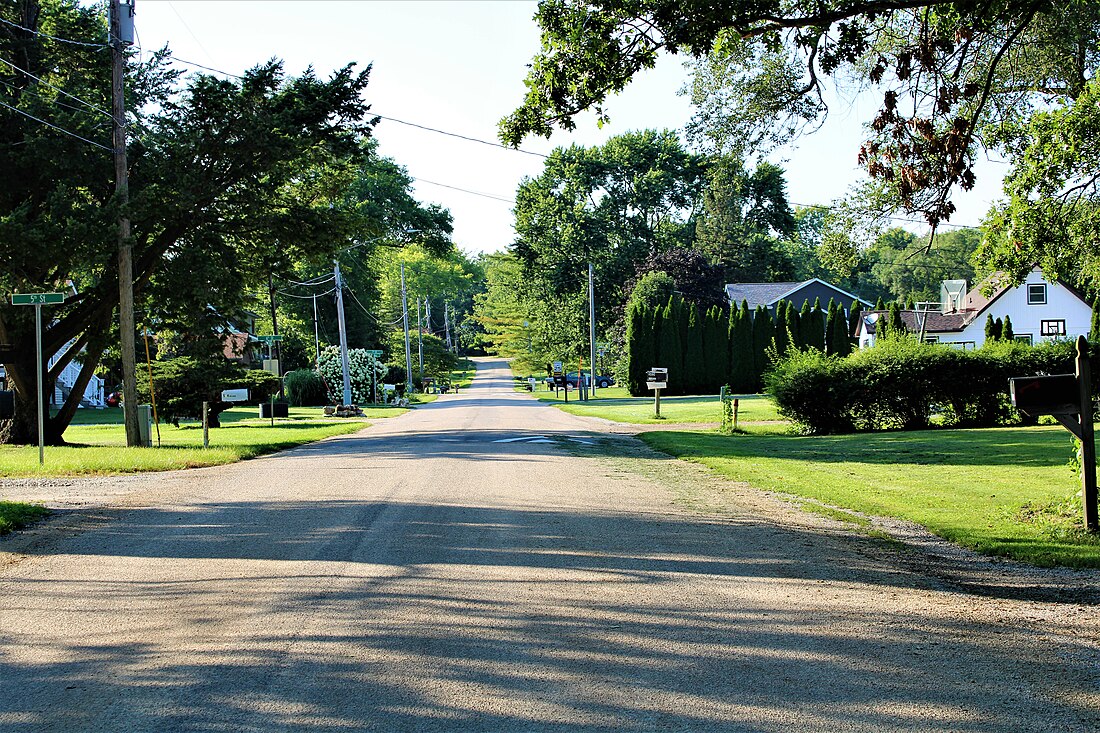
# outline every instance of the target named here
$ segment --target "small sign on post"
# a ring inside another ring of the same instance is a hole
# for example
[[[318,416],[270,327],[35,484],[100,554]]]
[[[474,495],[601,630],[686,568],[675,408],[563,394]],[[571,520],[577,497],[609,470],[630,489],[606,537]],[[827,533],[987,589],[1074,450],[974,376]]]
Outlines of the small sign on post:
[[[654,390],[655,408],[655,417],[661,420],[660,407],[660,390],[667,388],[667,381],[668,369],[655,367],[647,371],[646,375],[648,388]]]
[[[1012,405],[1028,416],[1051,415],[1081,441],[1082,500],[1085,528],[1093,532],[1100,530],[1100,518],[1098,520],[1096,455],[1093,419],[1093,402],[1091,386],[1091,373],[1088,357],[1089,347],[1085,336],[1078,336],[1074,374],[1009,378]]]
[[[44,305],[64,303],[65,294],[61,292],[43,292],[41,293],[28,293],[12,294],[11,301],[13,305],[30,305],[35,307],[36,334],[37,376],[37,391],[39,463],[44,465],[44,425],[45,415],[43,374],[44,370],[44,363],[42,347],[42,326],[41,307]]]

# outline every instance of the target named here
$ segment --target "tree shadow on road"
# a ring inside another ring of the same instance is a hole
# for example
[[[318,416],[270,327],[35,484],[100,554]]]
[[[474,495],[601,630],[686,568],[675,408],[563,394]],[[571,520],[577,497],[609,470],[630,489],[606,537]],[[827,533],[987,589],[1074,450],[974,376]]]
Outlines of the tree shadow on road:
[[[5,579],[0,647],[0,726],[5,730],[310,730],[462,731],[1095,730],[1097,670],[1075,642],[1034,643],[1050,624],[1014,626],[966,619],[961,594],[862,555],[806,529],[674,514],[369,501],[213,502],[177,509],[148,508],[124,512],[52,549],[79,557],[104,576],[38,577],[28,574]],[[140,620],[118,627],[118,609],[133,609]],[[917,603],[880,603],[883,596],[916,595]],[[31,620],[41,632],[14,635]],[[27,656],[39,645],[46,655],[34,662]],[[990,642],[1016,634],[1021,644]]]

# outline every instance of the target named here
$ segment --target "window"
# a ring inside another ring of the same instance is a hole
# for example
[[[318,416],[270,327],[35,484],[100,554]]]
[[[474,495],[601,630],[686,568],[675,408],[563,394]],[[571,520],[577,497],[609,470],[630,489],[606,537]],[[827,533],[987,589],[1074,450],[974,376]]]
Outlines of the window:
[[[1042,320],[1040,332],[1042,336],[1065,336],[1066,332],[1065,319],[1059,319],[1057,320]]]
[[[938,336],[932,335],[926,335],[923,339],[925,343],[938,343],[939,339]]]
[[[1029,345],[1033,345],[1033,336],[1030,334],[1016,334],[1013,340],[1025,343]]]
[[[1041,305],[1047,303],[1047,287],[1045,283],[1040,284],[1029,284],[1027,287],[1027,303],[1030,305]]]

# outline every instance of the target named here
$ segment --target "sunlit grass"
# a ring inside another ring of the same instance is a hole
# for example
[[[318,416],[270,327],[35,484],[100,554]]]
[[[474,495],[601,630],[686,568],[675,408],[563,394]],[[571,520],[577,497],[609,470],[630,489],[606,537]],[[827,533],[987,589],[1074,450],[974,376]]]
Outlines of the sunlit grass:
[[[675,423],[721,423],[722,406],[718,395],[661,397],[661,421],[655,418],[654,399],[650,397],[630,397],[625,388],[613,387],[607,389],[597,390],[594,398],[584,402],[578,400],[576,390],[570,390],[568,405],[564,399],[564,391],[535,392],[540,401],[549,402],[569,413],[584,416],[598,417],[619,422],[638,424]],[[781,420],[772,401],[764,395],[739,395],[738,400],[738,421],[746,423],[768,422]]]
[[[0,501],[0,535],[6,534],[24,527],[48,515],[50,511],[44,507],[38,505],[16,502]]]
[[[913,521],[944,538],[983,553],[1017,558],[1034,564],[1100,568],[1100,538],[1082,529],[1079,477],[1066,466],[1071,453],[1070,435],[1059,427],[1030,428],[873,433],[837,436],[759,435],[724,436],[713,432],[662,431],[644,434],[641,438],[659,451],[704,464],[728,478],[760,488],[800,496],[846,510]]]
[[[201,423],[181,421],[180,426],[160,424],[160,447],[127,447],[120,410],[82,410],[64,435],[69,446],[47,447],[45,465],[38,465],[38,446],[0,446],[0,475],[12,477],[101,475],[181,469],[224,464],[362,429],[370,424],[369,420],[401,414],[408,410],[391,407],[367,407],[363,419],[325,418],[321,408],[290,408],[288,419],[259,418],[256,407],[234,407],[220,415],[222,426],[210,429],[210,448],[203,449]],[[157,445],[156,429],[152,441]]]

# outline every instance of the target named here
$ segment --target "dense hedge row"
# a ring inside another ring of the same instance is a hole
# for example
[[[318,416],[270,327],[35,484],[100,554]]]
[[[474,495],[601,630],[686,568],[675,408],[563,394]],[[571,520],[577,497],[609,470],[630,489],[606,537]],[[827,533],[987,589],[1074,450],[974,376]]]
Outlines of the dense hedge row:
[[[938,414],[943,424],[961,427],[985,427],[1026,422],[1010,403],[1008,381],[1010,377],[1074,372],[1075,345],[1067,341],[1030,346],[1019,342],[998,342],[970,352],[921,342],[906,336],[880,339],[874,348],[861,350],[846,357],[829,356],[815,350],[792,351],[777,362],[766,378],[766,388],[775,400],[781,414],[810,433],[838,433],[868,430],[927,428]]]
[[[628,309],[626,334],[627,386],[633,396],[647,394],[645,374],[651,367],[663,367],[669,370],[667,394],[716,394],[724,384],[737,393],[756,393],[762,387],[764,374],[770,369],[774,358],[783,356],[789,350],[810,347],[838,355],[850,353],[851,320],[839,304],[830,301],[827,309],[805,303],[800,312],[788,301],[780,301],[774,315],[762,306],[753,311],[743,302],[740,308],[725,309],[714,307],[705,311],[674,296],[665,305],[651,308],[636,303]]]

